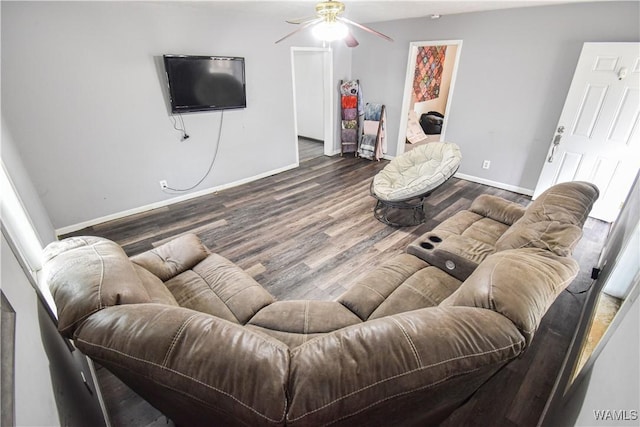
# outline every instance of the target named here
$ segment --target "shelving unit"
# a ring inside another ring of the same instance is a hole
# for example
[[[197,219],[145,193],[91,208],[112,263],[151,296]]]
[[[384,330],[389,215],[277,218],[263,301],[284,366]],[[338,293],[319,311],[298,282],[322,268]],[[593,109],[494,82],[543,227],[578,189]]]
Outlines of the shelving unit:
[[[341,155],[348,153],[352,153],[357,156],[358,150],[358,146],[360,135],[360,118],[362,107],[362,101],[359,80],[354,80],[346,81],[340,80],[341,109]]]

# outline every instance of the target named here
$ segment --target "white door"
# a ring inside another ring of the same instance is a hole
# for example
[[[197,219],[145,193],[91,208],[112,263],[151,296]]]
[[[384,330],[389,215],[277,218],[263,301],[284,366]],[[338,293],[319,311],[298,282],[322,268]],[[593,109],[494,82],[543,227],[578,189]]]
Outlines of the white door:
[[[601,194],[591,213],[593,217],[609,222],[615,220],[632,184],[640,165],[640,132],[639,128],[640,102],[640,43],[585,43],[583,47],[558,125],[534,193],[534,199],[545,190],[556,183],[571,181],[588,181],[598,186]]]

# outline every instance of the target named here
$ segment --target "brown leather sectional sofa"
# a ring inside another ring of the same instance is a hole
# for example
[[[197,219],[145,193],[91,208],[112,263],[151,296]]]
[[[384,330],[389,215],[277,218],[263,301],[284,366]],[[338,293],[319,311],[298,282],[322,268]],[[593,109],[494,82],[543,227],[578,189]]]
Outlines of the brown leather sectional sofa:
[[[47,246],[45,276],[57,304],[60,333],[72,339],[80,350],[108,369],[180,426],[339,425],[349,426],[434,425],[448,416],[498,370],[525,351],[548,307],[577,274],[578,264],[569,257],[599,191],[591,184],[576,182],[554,186],[526,208],[493,196],[479,196],[469,209],[458,213],[410,245],[407,252],[385,261],[334,301],[277,301],[255,280],[231,262],[207,250],[195,235],[187,235],[129,259],[117,244],[97,237],[75,237]]]

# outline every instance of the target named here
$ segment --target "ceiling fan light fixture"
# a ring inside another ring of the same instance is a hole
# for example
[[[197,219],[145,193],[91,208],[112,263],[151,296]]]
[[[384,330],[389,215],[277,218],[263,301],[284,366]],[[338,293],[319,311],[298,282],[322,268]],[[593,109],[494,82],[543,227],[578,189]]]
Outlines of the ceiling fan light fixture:
[[[332,41],[343,39],[347,36],[348,32],[348,27],[344,23],[335,21],[331,22],[324,21],[316,25],[312,28],[312,33],[314,37],[320,40],[329,42]]]

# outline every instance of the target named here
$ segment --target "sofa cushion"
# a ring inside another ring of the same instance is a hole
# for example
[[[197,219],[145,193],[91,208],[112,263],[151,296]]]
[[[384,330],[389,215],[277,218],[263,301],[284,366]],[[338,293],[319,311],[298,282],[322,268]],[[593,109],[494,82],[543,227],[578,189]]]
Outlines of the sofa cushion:
[[[450,217],[437,226],[427,234],[436,236],[443,240],[454,235],[462,235],[468,238],[484,243],[493,247],[499,238],[509,229],[509,225],[469,210],[463,210]]]
[[[546,190],[535,201],[530,204],[525,213],[512,227],[503,234],[496,244],[498,250],[512,249],[522,247],[535,247],[548,249],[561,256],[567,256],[571,254],[582,234],[581,230],[588,215],[599,194],[597,187],[590,183],[577,181],[558,184]]]
[[[151,302],[156,303],[177,306],[179,305],[173,295],[161,280],[157,276],[140,266],[132,263],[133,266],[136,273],[140,279],[143,286],[149,295]]]
[[[524,214],[526,210],[525,207],[513,202],[511,202],[497,196],[484,194],[477,197],[472,203],[469,210],[485,217],[489,218],[507,225],[511,225],[521,218]]]
[[[92,314],[108,306],[152,302],[150,297],[124,251],[114,242],[98,237],[74,237],[58,242],[53,242],[47,246],[44,256],[47,261],[44,266],[42,279],[49,287],[55,300],[58,313],[58,329],[65,337],[72,337],[77,326]]]
[[[237,323],[244,324],[250,319],[261,309],[275,300],[265,289],[248,274],[229,260],[217,254],[211,254],[202,261],[188,270],[165,282],[165,284],[174,296],[179,305],[188,308],[213,315]]]
[[[568,286],[577,274],[579,267],[577,262],[570,258],[558,256],[546,250],[535,248],[525,248],[498,252],[486,258],[456,292],[442,302],[441,306],[465,306],[485,308],[500,313],[512,321],[530,343],[542,317],[560,292]]]
[[[570,256],[582,236],[582,229],[576,225],[570,224],[564,224],[557,221],[542,221],[534,223],[513,225],[511,229],[500,238],[496,244],[496,250],[498,251],[528,247],[534,247],[549,250],[560,256]]]
[[[461,281],[434,266],[428,266],[413,274],[392,292],[371,314],[368,319],[370,320],[410,311],[439,305],[445,299],[455,291],[460,286]]]
[[[416,257],[406,254],[399,254],[378,267],[370,271],[360,278],[344,293],[336,300],[357,315],[360,319],[365,320],[400,286],[415,273],[428,266],[428,264]]]
[[[363,322],[360,318],[344,306],[335,301],[322,301],[294,300],[292,301],[277,301],[261,309],[246,325],[252,327],[277,339],[287,344],[290,348],[294,348],[319,335]]]
[[[561,223],[572,224],[581,228],[584,224],[592,207],[599,195],[599,191],[595,185],[587,182],[574,181],[557,184],[551,187],[545,191],[535,200],[528,207],[525,214],[519,221],[527,223],[542,221],[557,221]]]
[[[165,281],[189,269],[207,257],[209,251],[195,234],[185,234],[144,253],[131,257],[131,261],[143,267],[158,277],[163,281]]]

